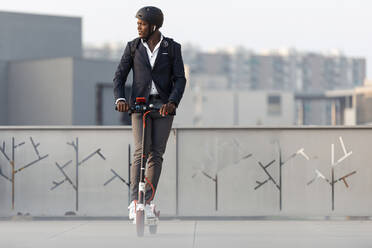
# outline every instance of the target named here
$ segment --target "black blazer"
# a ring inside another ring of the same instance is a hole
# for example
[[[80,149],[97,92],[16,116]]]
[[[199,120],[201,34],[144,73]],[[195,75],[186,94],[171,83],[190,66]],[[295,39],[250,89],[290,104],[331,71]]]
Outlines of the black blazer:
[[[140,40],[133,59],[131,55],[131,42],[128,42],[123,55],[117,69],[113,80],[114,86],[114,94],[115,100],[119,98],[125,98],[125,84],[130,70],[133,69],[133,82],[132,86],[130,104],[133,105],[135,101],[136,97],[145,97],[148,101],[152,79],[163,103],[174,102],[177,107],[184,93],[186,81],[184,70],[184,66],[181,53],[181,45],[174,41],[164,37],[160,46],[155,63],[152,70],[148,57],[146,49]],[[173,42],[173,54],[171,58],[168,53],[170,42]]]

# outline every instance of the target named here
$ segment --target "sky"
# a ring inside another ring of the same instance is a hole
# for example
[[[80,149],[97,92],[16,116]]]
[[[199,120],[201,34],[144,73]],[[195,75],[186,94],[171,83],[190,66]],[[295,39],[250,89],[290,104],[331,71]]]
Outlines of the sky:
[[[171,37],[182,44],[189,43],[195,44],[204,50],[211,50],[230,47],[239,46],[258,51],[269,49],[288,48],[296,48],[303,51],[326,52],[331,50],[338,49],[349,56],[365,57],[367,60],[368,76],[372,77],[372,58],[372,29],[368,25],[371,20],[372,0],[242,0],[232,0],[228,1],[212,0],[189,0],[185,1],[175,0],[160,0],[156,1],[146,0],[107,0],[103,1],[59,0],[3,0],[0,5],[0,11],[10,11],[43,14],[75,16],[83,18],[83,43],[97,44],[108,42],[127,41],[136,37],[136,23],[135,14],[138,9],[144,6],[151,5],[161,8],[165,17],[162,33],[166,36]]]

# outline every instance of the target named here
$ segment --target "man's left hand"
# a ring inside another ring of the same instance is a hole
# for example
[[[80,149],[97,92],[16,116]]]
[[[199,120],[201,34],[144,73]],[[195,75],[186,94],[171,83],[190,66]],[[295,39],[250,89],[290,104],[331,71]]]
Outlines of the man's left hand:
[[[172,102],[168,102],[167,104],[163,104],[159,112],[163,117],[166,115],[174,113],[174,112],[176,108],[175,104]]]

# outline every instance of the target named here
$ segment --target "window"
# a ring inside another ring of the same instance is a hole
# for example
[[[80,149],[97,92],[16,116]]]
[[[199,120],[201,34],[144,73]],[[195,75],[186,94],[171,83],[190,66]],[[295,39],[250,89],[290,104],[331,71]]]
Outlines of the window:
[[[268,95],[267,101],[268,105],[268,115],[281,115],[281,96],[279,95]]]

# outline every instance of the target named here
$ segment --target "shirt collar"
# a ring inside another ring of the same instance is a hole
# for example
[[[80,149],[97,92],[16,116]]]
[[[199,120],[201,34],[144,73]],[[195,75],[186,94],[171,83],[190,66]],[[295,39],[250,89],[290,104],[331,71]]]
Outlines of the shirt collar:
[[[159,47],[163,39],[163,35],[161,34],[160,40],[156,45],[154,49],[154,51]],[[141,40],[142,44],[146,47],[148,48],[148,46],[147,42],[145,42],[142,38]]]

